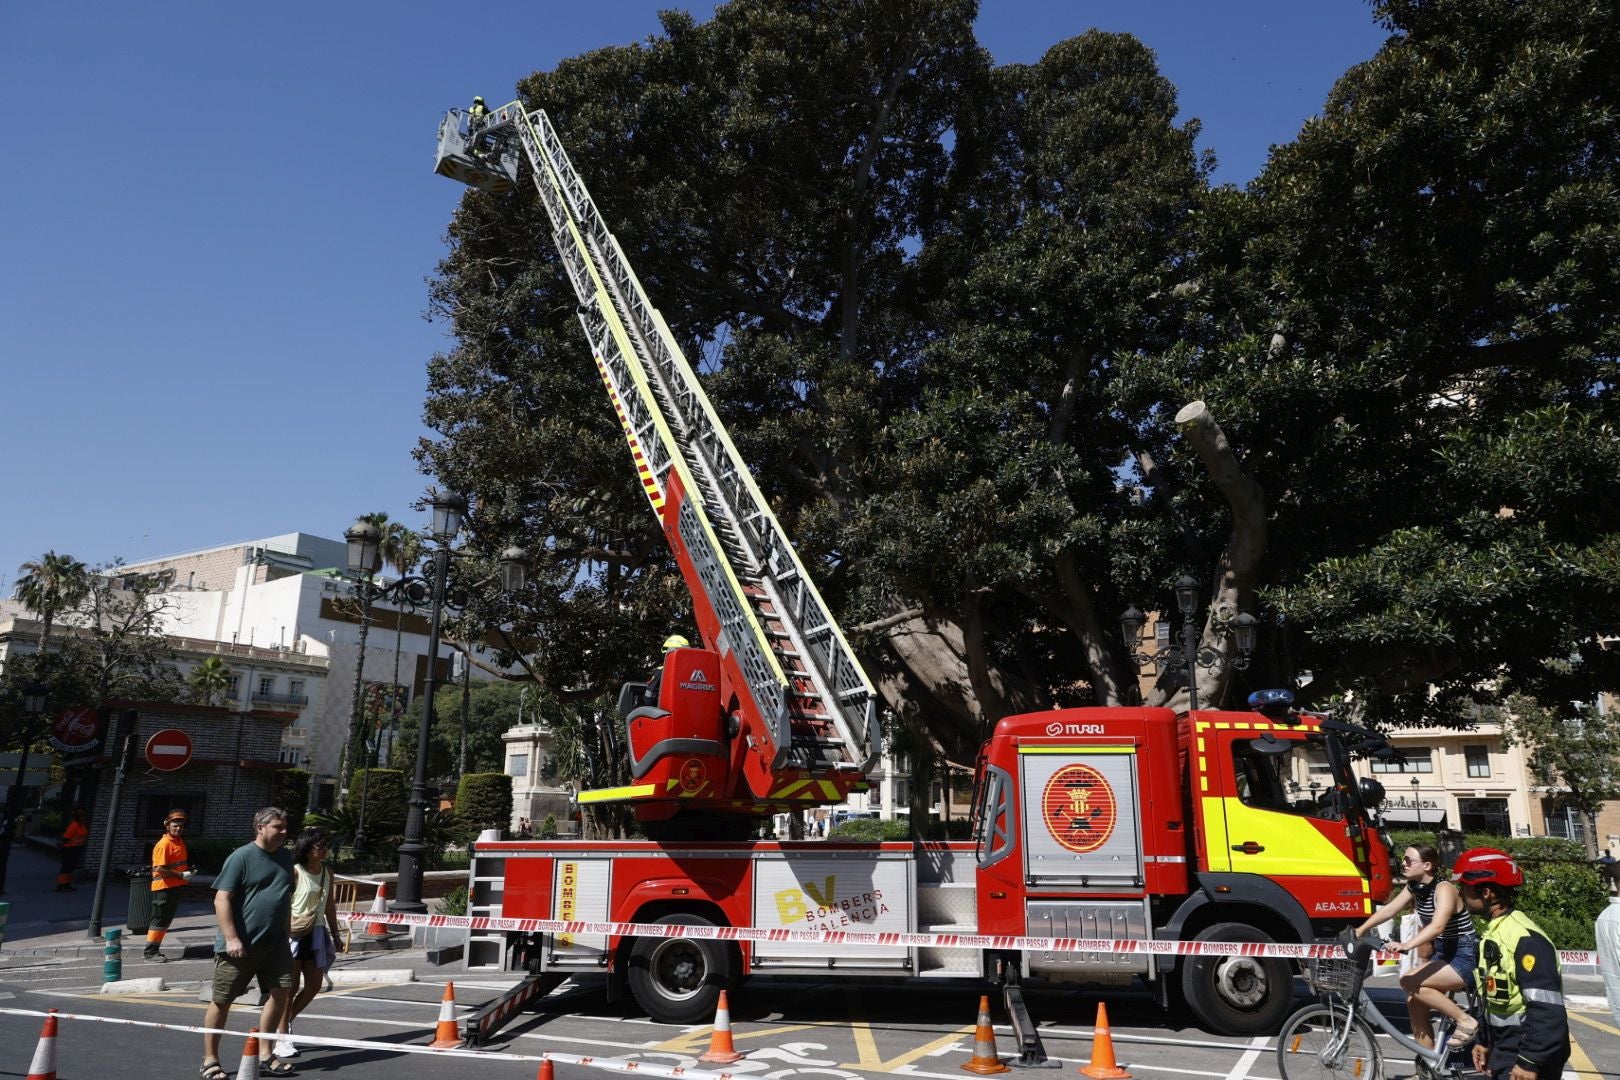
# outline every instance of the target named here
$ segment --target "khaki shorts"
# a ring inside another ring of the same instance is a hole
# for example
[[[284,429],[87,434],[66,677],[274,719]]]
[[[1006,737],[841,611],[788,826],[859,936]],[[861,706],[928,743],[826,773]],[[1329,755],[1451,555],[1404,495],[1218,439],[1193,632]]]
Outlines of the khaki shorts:
[[[249,947],[242,957],[234,958],[222,952],[215,953],[212,1001],[216,1005],[227,1006],[244,993],[255,977],[262,992],[267,994],[275,988],[290,988],[292,984],[293,961],[288,940],[285,936],[277,936]]]

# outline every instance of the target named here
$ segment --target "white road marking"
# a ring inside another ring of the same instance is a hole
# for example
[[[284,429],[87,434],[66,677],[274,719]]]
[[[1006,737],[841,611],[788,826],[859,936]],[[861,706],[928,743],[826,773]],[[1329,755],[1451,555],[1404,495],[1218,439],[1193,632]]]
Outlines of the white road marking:
[[[1251,1040],[1249,1049],[1243,1054],[1226,1075],[1225,1080],[1245,1080],[1248,1076],[1249,1071],[1258,1059],[1263,1051],[1271,1047],[1270,1038],[1261,1036]]]

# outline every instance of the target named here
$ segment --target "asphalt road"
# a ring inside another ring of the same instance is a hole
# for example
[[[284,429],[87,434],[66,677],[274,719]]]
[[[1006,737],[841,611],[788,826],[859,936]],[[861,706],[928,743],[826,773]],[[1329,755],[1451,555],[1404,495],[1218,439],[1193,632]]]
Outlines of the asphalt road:
[[[727,1067],[699,1065],[713,1029],[657,1024],[639,1015],[632,1001],[607,1002],[600,982],[564,985],[498,1034],[484,1060],[353,1047],[310,1047],[293,1063],[300,1074],[344,1073],[362,1080],[514,1080],[536,1076],[537,1062],[495,1056],[555,1053],[612,1057],[650,1064],[719,1070],[777,1080],[801,1077],[853,1080],[883,1075],[958,1080],[971,1054],[979,990],[967,984],[758,978],[745,983],[732,1000],[733,1038],[745,1059]],[[1069,1075],[1090,1059],[1097,1004],[1106,999],[1118,1061],[1140,1080],[1190,1078],[1217,1080],[1278,1080],[1272,1039],[1218,1038],[1157,1010],[1144,995],[1036,990],[1028,998],[1048,1055],[1061,1067],[1045,1075]],[[499,993],[507,980],[430,967],[418,952],[345,957],[339,964],[346,973],[412,966],[418,982],[345,984],[320,996],[297,1026],[301,1035],[419,1046],[430,1042],[446,980],[456,979],[458,1012],[465,1013]],[[102,995],[100,962],[94,959],[13,957],[0,960],[0,1009],[45,1010],[165,1024],[200,1025],[203,1009],[197,989],[212,969],[208,960],[125,964],[125,979],[160,975],[170,988],[158,994]],[[195,1033],[66,1019],[59,1028],[57,1071],[62,1080],[184,1080],[197,1074],[201,1037]],[[1575,1013],[1576,1064],[1583,1077],[1620,1077],[1620,1036],[1606,1010]],[[25,1076],[40,1031],[39,1017],[0,1013],[0,1076]],[[997,1048],[1004,1058],[1016,1053],[1011,1032],[995,1000]],[[609,1074],[565,1063],[556,1068],[558,1080],[582,1080]],[[244,1032],[258,1013],[244,1001],[232,1013],[230,1027]],[[1413,1073],[1391,1044],[1386,1073],[1393,1080]],[[226,1069],[234,1074],[242,1043],[228,1036],[222,1054]],[[1398,990],[1378,989],[1392,1016],[1402,1012]]]

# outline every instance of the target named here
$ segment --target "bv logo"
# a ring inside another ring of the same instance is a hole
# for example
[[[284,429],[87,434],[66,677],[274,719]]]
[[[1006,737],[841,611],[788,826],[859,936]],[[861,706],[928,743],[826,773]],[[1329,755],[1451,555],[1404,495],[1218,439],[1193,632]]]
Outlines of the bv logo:
[[[1115,827],[1118,809],[1114,793],[1104,777],[1095,768],[1083,763],[1071,763],[1060,768],[1046,784],[1042,797],[1042,815],[1049,832],[1064,848],[1082,854],[1097,850],[1109,839]]]

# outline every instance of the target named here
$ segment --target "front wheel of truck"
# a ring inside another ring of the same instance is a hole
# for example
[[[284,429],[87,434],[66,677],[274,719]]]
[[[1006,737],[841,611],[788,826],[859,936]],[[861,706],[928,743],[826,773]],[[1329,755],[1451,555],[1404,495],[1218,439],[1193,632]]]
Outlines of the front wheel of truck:
[[[1292,1008],[1295,982],[1289,961],[1273,957],[1221,956],[1188,956],[1181,963],[1181,988],[1187,1003],[1199,1023],[1213,1033],[1228,1035],[1269,1035],[1275,1033]],[[1272,937],[1249,925],[1237,923],[1217,923],[1196,934],[1196,942],[1239,943],[1272,943]]]

